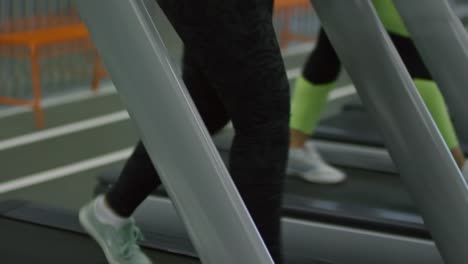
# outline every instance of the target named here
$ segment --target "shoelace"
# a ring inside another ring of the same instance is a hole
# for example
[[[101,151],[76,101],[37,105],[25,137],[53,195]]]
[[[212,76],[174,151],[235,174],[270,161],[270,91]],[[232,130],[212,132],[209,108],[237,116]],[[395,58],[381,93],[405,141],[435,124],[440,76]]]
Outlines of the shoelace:
[[[137,243],[138,241],[142,241],[144,238],[139,228],[132,223],[133,224],[128,224],[128,225],[122,232],[128,233],[129,235],[127,240],[126,241],[122,241],[121,251],[121,255],[126,259],[131,259],[134,255],[134,254],[138,252],[139,248],[138,244]]]

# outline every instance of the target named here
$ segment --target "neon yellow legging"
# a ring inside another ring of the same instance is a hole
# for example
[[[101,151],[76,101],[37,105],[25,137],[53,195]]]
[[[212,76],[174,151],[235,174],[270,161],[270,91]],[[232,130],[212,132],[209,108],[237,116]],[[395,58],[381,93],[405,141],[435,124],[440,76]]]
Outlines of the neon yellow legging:
[[[372,0],[374,6],[379,16],[382,23],[386,29],[388,31],[402,36],[409,37],[410,35],[408,31],[392,0]]]
[[[308,81],[302,76],[296,81],[292,104],[290,127],[306,134],[312,134],[319,122],[321,113],[326,105],[328,94],[335,86],[335,82],[320,84],[314,84]],[[459,146],[459,143],[449,116],[446,105],[438,87],[433,80],[414,79],[414,83],[430,112],[442,135],[448,147],[453,149]],[[391,0],[373,0],[374,5],[384,26],[389,32],[406,37],[410,36],[401,18]]]

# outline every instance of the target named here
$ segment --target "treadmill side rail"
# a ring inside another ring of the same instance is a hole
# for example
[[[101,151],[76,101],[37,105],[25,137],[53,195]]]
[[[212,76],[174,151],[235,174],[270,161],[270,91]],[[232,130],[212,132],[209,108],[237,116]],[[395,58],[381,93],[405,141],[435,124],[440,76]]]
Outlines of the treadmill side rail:
[[[156,27],[143,0],[125,0],[107,1],[81,0],[76,2],[81,16],[84,20],[122,98],[136,124],[145,145],[153,162],[155,163],[164,184],[190,234],[191,239],[203,263],[223,264],[236,264],[240,263],[265,264],[273,262],[230,177],[216,150],[200,117],[183,84],[172,65]],[[189,177],[194,174],[198,177]]]
[[[409,74],[385,30],[380,22],[371,2],[367,0],[332,1],[328,0],[312,0],[325,30],[354,82],[361,98],[380,127],[393,159],[400,171],[404,181],[422,213],[424,219],[443,257],[448,264],[463,264],[468,260],[468,252],[466,248],[468,236],[466,225],[468,221],[468,195],[466,183],[462,176],[415,87]]]

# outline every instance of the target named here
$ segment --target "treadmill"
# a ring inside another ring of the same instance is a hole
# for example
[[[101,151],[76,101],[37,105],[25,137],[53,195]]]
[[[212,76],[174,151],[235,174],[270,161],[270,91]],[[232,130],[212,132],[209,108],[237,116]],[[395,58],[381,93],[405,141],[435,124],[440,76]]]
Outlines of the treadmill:
[[[333,189],[324,190],[323,186],[315,187],[293,179],[287,179],[283,211],[283,224],[285,252],[287,260],[293,263],[306,263],[308,258],[316,258],[320,260],[341,263],[443,263],[424,223],[409,195],[397,177],[385,177],[388,182],[379,186],[379,177],[383,179],[381,172],[367,171],[357,169],[343,168],[351,178],[348,182]],[[179,238],[182,245],[191,243],[169,200],[163,190],[158,190],[153,196],[146,200],[135,215],[140,225],[154,230],[159,233]],[[99,176],[98,193],[103,192],[112,185],[118,172],[110,172]],[[215,139],[218,150],[226,161],[229,146],[222,139]],[[149,212],[165,212],[163,217],[152,217]],[[381,150],[382,145],[375,142],[369,146]],[[320,15],[320,5],[327,6],[323,1],[314,1],[319,4],[318,11]],[[402,169],[408,178],[408,168],[412,165]],[[391,192],[395,193],[396,199],[387,196]],[[390,192],[382,192],[385,185]],[[390,124],[383,124],[384,129]],[[405,115],[403,109],[400,114]],[[372,244],[372,251],[368,248]],[[418,172],[430,172],[422,170]]]
[[[62,209],[25,201],[7,201],[0,203],[0,232],[2,239],[0,250],[2,254],[2,263],[16,264],[29,263],[68,263],[72,264],[93,263],[106,263],[105,257],[97,243],[88,236],[81,227],[76,213]],[[142,246],[149,257],[157,263],[191,264],[200,263],[198,259],[190,255],[172,251],[165,247],[161,237],[152,236],[150,232],[145,232],[146,239]]]
[[[380,148],[384,148],[385,146],[384,140],[377,126],[373,121],[363,105],[358,102],[351,102],[351,103],[344,105],[339,113],[321,121],[313,137],[314,139],[346,143]],[[459,134],[461,147],[464,153],[468,156],[468,138],[463,133]]]
[[[350,100],[350,102],[345,103],[336,114],[326,118],[320,122],[314,134],[311,138],[322,155],[329,163],[340,166],[354,167],[369,170],[381,171],[396,174],[398,170],[385,145],[381,132],[369,114],[364,105],[357,100]],[[468,157],[468,140],[467,135],[463,133],[458,134],[463,153]]]
[[[178,219],[182,219],[194,244],[185,244],[187,250],[193,245],[203,263],[235,264],[240,263],[271,264],[272,262],[229,177],[206,132],[203,128],[190,100],[160,46],[156,28],[148,18],[143,0],[119,0],[108,6],[105,1],[79,0],[77,4],[100,50],[131,114],[138,126],[148,152],[163,172],[161,176],[175,207],[163,195],[150,197],[158,201],[158,217],[147,216],[147,222],[143,221],[139,214],[153,209],[141,207],[136,216],[145,234],[171,234],[172,238],[184,239],[184,229]],[[381,33],[381,28],[370,1],[358,0],[340,1],[314,0],[315,7],[330,38],[364,98],[371,99],[364,102],[379,118],[384,135],[399,167],[406,186],[414,198],[436,243],[447,264],[465,263],[468,258],[466,247],[468,212],[468,195],[466,185],[430,119],[407,74],[399,68],[401,64],[388,41]],[[373,215],[364,213],[377,198],[370,195],[367,204],[354,206],[354,215],[348,213],[349,209],[330,199],[309,199],[288,191],[285,201],[283,223],[287,259],[295,257],[292,263],[310,263],[314,260],[325,263],[443,263],[418,215],[410,212],[411,204],[404,210],[373,211]],[[57,248],[80,238],[79,230],[66,229],[73,225],[73,220],[62,227],[55,222],[62,215],[33,204],[11,202],[5,205],[0,220],[4,225],[3,232],[15,235],[27,235],[36,247]],[[357,66],[352,56],[360,48],[365,37],[369,54]],[[167,130],[176,131],[194,141],[174,140],[174,135],[167,134]],[[179,151],[169,152],[156,147],[169,141]],[[299,189],[304,184],[290,179],[287,190]],[[398,219],[405,224],[390,229],[389,219]],[[16,256],[28,257],[17,247],[8,248]],[[389,98],[400,98],[400,106],[391,108]],[[409,128],[400,134],[388,129],[393,126]],[[138,45],[135,54],[128,55],[124,48]],[[382,84],[377,94],[372,80],[380,80]],[[425,6],[437,6],[438,1],[428,1]],[[28,214],[32,210],[38,214],[31,220]],[[351,24],[335,17],[353,19]],[[152,122],[146,122],[150,118],[158,121],[159,128]],[[154,103],[155,98],[164,98],[159,105]],[[424,188],[420,188],[418,179],[424,179]],[[377,70],[374,61],[385,67]],[[146,89],[159,83],[159,89]],[[80,237],[84,246],[90,240]],[[392,83],[402,84],[390,90]],[[59,243],[61,235],[69,238]],[[133,91],[141,85],[140,94]],[[168,251],[183,252],[174,247]],[[12,263],[25,263],[15,258]],[[376,217],[380,219],[379,224],[373,224]],[[138,61],[142,67],[132,67]],[[127,40],[142,39],[141,43]],[[72,214],[66,219],[77,219]],[[48,257],[43,257],[44,262],[50,262]],[[367,221],[366,227],[359,225]],[[152,131],[159,131],[156,137]],[[372,195],[382,194],[378,191]],[[301,194],[309,193],[308,189]]]
[[[349,167],[340,167],[349,177],[345,183],[330,186],[310,184],[291,175],[287,176],[283,204],[283,236],[284,252],[287,263],[309,263],[313,260],[328,263],[389,263],[417,263],[442,264],[443,262],[416,206],[397,174]],[[135,214],[136,222],[144,229],[171,239],[174,250],[195,253],[185,229],[165,191],[161,188],[155,191],[141,206]],[[213,138],[223,162],[228,163],[230,145],[233,134],[233,129],[228,127]],[[118,178],[121,168],[115,168],[97,176],[96,195],[107,192]],[[368,245],[373,245],[373,251],[368,251]]]

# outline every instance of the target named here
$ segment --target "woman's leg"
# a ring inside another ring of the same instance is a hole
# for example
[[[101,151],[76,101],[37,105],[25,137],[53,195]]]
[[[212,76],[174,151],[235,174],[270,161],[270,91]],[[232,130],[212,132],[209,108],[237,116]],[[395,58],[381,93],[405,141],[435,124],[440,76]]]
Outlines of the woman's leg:
[[[161,183],[161,181],[141,141],[140,141],[125,166],[118,181],[109,192],[106,196],[108,204],[117,214],[123,217],[130,217],[136,209]],[[206,126],[211,134],[218,132],[228,123],[229,119],[223,105],[218,96],[215,90],[210,84],[193,59],[190,53],[185,52],[183,63],[183,79],[192,98]]]
[[[460,146],[459,142],[452,123],[443,97],[437,85],[433,80],[428,70],[425,66],[414,44],[410,38],[390,32],[390,36],[415,83],[415,85],[431,114],[435,122],[454,158],[460,168],[463,168],[465,162],[465,158]]]
[[[100,196],[82,209],[80,213],[80,220],[85,228],[101,245],[109,262],[147,264],[152,263],[138,247],[136,243],[138,239],[138,229],[130,217],[136,209],[155,188],[160,185],[161,181],[142,142],[138,142],[133,154],[127,162],[118,181],[104,197]],[[215,133],[224,127],[229,120],[226,111],[215,90],[200,71],[198,67],[191,58],[190,54],[185,55],[183,69],[183,77],[191,96],[201,115],[204,122],[210,133]]]
[[[291,140],[291,147],[296,148],[302,148],[315,129],[319,121],[326,104],[329,92],[335,87],[335,83],[341,70],[341,64],[335,51],[323,29],[321,29],[319,35],[316,47],[307,60],[303,70],[302,76],[299,77],[295,84],[292,103],[290,128],[292,133]]]
[[[289,139],[289,91],[288,82],[272,22],[273,0],[207,0],[202,3],[189,0],[182,1],[165,1],[161,6],[175,27],[199,67],[216,90],[233,122],[235,134],[231,150],[229,169],[235,183],[256,225],[276,263],[281,263],[280,217],[282,190]]]
[[[288,165],[288,173],[300,176],[305,180],[314,183],[339,183],[345,179],[345,175],[340,171],[326,164],[312,146],[306,144],[320,120],[322,113],[326,106],[329,93],[334,87],[341,69],[341,64],[337,55],[325,32],[321,29],[316,47],[309,57],[304,67],[302,75],[296,81],[292,103],[290,127],[291,138]]]

